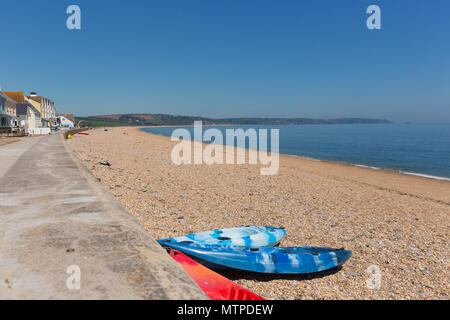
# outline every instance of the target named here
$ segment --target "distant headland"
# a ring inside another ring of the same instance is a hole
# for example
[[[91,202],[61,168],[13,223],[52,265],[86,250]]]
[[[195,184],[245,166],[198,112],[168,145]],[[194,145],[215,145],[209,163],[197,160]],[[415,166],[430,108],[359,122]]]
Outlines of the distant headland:
[[[302,125],[325,124],[386,124],[392,122],[388,120],[378,119],[356,118],[319,119],[303,118],[217,118],[219,119],[196,116],[186,116],[163,114],[116,114],[114,115],[103,115],[83,117],[75,117],[76,123],[82,122],[79,125],[92,127],[105,126],[142,126],[175,125],[192,125],[194,121],[202,121],[204,125]]]

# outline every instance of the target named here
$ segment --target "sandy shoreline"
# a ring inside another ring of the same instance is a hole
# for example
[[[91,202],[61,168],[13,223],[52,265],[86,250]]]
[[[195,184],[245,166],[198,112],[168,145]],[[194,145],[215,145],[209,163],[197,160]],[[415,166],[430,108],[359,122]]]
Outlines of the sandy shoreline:
[[[287,157],[291,157],[309,160],[313,161],[329,163],[333,164],[351,166],[368,169],[375,170],[387,173],[391,173],[404,175],[436,180],[443,181],[449,181],[450,183],[450,178],[420,173],[389,169],[377,167],[355,163],[348,163],[344,162],[327,160],[319,159],[297,155],[287,154],[281,154],[280,152],[280,156]],[[139,129],[150,128],[159,128],[163,127],[174,128],[181,127],[179,128],[189,127],[193,127],[193,125],[162,125],[160,126],[153,126],[139,127]],[[203,127],[209,127],[230,126],[232,125],[203,125]],[[148,132],[145,132],[150,134],[168,138],[165,135]],[[251,125],[240,125],[240,127],[254,127]],[[209,144],[206,142],[205,146]]]
[[[89,136],[75,135],[69,143],[79,158],[104,184],[122,205],[156,238],[160,238],[219,228],[251,224],[283,226],[288,230],[281,246],[321,246],[344,247],[353,251],[353,256],[339,272],[314,276],[271,276],[240,273],[230,273],[225,275],[268,299],[448,299],[448,238],[450,206],[450,182],[343,164],[311,160],[298,157],[280,155],[280,171],[274,176],[260,176],[260,165],[174,165],[170,160],[171,149],[175,144],[166,137],[147,133],[132,127],[116,128],[91,130]],[[377,265],[381,271],[381,289],[369,289],[365,283],[368,278],[367,267]],[[112,163],[111,168],[97,163],[106,160]]]

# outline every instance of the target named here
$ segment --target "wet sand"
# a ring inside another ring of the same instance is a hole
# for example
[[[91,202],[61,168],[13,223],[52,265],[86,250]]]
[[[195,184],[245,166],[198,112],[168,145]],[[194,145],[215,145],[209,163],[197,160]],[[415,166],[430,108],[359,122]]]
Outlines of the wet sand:
[[[176,143],[167,138],[127,127],[91,130],[89,136],[76,135],[68,142],[80,159],[132,215],[157,239],[213,229],[253,224],[286,227],[287,233],[280,246],[315,246],[344,247],[353,251],[353,256],[340,270],[305,276],[260,275],[243,272],[229,272],[223,274],[267,299],[449,299],[449,280],[448,245],[450,218],[450,182],[405,175],[383,170],[376,170],[348,165],[281,155],[279,173],[273,176],[260,176],[260,165],[174,165],[171,160],[171,150]],[[377,266],[381,273],[380,289],[370,289],[367,283],[375,283],[367,268]],[[110,161],[110,167],[99,164],[100,161]]]

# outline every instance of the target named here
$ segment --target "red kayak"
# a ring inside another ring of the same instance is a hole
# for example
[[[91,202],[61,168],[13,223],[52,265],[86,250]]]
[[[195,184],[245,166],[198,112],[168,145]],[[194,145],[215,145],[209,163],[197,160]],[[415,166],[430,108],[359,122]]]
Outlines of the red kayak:
[[[177,250],[171,250],[170,254],[183,268],[187,273],[212,300],[267,300],[224,277],[200,264]]]
[[[85,132],[80,132],[77,134],[85,135],[89,135],[89,133]]]

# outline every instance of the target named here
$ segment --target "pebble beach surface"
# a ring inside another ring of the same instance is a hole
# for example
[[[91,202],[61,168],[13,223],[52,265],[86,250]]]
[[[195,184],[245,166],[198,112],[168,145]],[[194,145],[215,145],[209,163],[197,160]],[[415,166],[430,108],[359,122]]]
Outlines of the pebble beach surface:
[[[449,272],[450,182],[404,175],[388,171],[357,167],[349,165],[281,155],[278,174],[271,176],[260,176],[260,165],[174,165],[171,160],[171,151],[176,142],[171,142],[169,138],[144,132],[134,127],[89,130],[89,136],[75,135],[68,142],[75,153],[129,213],[133,215],[147,230],[156,239],[221,228],[251,225],[284,226],[287,233],[280,246],[323,246],[350,249],[354,254],[340,270],[311,275],[295,276],[266,275],[237,272],[222,273],[227,277],[268,299],[449,299]],[[381,275],[379,283],[374,274],[378,269]],[[108,162],[109,166],[99,162]]]

